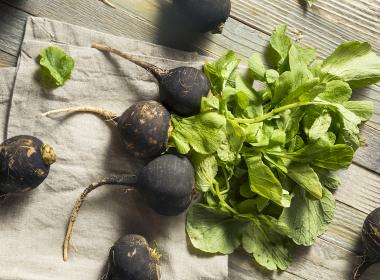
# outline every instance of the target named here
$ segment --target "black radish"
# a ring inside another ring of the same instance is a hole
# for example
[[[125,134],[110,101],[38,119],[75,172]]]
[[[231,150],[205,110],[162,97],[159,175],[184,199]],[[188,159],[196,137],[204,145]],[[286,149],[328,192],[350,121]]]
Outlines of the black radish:
[[[192,199],[192,193],[195,182],[194,170],[189,160],[185,157],[172,154],[165,154],[154,159],[145,166],[138,175],[119,175],[107,177],[100,181],[92,184],[85,189],[75,204],[71,214],[64,243],[64,260],[68,259],[68,250],[69,242],[71,238],[73,230],[73,226],[77,217],[80,208],[87,195],[92,191],[97,188],[104,185],[120,185],[132,187],[139,191],[144,198],[146,198],[148,204],[153,210],[159,214],[167,216],[173,216],[178,215],[187,209]]]
[[[135,234],[128,234],[117,241],[110,249],[108,271],[104,280],[160,280],[160,267],[159,263],[160,255],[156,249],[151,248],[146,240],[143,236]]]
[[[52,148],[48,144],[44,144],[42,141],[35,137],[26,135],[19,135],[5,140],[0,146],[0,196],[13,193],[24,192],[37,187],[45,180],[49,173],[50,165],[54,163],[56,159],[56,156]]]
[[[193,67],[180,67],[168,70],[163,69],[141,60],[139,57],[125,53],[106,45],[97,44],[93,44],[92,47],[105,52],[110,52],[120,56],[140,66],[150,72],[157,80],[159,84],[159,94],[161,102],[170,110],[181,116],[189,116],[199,113],[201,104],[202,97],[206,97],[210,90],[210,83],[206,75],[200,70]]]
[[[354,272],[353,279],[355,280],[359,279],[362,274],[372,265],[376,263],[380,263],[380,208],[377,208],[368,215],[364,222],[362,230],[363,255],[360,263]]]
[[[115,113],[102,109],[91,107],[74,107],[50,111],[43,114],[45,116],[56,113],[69,112],[88,112],[97,114],[116,124],[121,138],[125,145],[127,152],[138,158],[149,158],[157,156],[163,153],[166,149],[169,136],[170,126],[170,113],[160,103],[150,100],[152,101],[141,101],[131,105],[119,118]]]
[[[213,33],[222,33],[224,25],[230,14],[231,8],[231,0],[174,0],[174,4],[175,6],[185,18],[188,23],[188,25],[196,31],[203,33],[211,31]]]

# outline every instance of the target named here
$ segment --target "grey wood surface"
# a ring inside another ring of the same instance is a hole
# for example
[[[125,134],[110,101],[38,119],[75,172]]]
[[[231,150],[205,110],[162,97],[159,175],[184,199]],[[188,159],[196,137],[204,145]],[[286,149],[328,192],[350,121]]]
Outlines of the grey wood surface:
[[[349,40],[369,41],[376,52],[380,53],[380,0],[317,0],[314,6],[307,10],[300,0],[233,0],[231,16],[222,35],[203,35],[201,40],[186,42],[184,47],[209,55],[219,55],[228,49],[233,49],[245,60],[254,52],[264,53],[270,33],[277,24],[288,23],[290,36],[304,44],[317,47],[322,58],[329,53],[341,42]],[[248,256],[241,251],[230,256],[229,267],[230,279],[329,279],[348,279],[360,253],[360,229],[366,215],[380,204],[380,85],[375,85],[355,93],[353,98],[363,100],[372,100],[375,105],[375,115],[362,129],[363,136],[367,139],[368,145],[360,149],[355,156],[354,163],[349,169],[341,172],[343,186],[336,192],[337,208],[334,220],[325,234],[311,248],[298,248],[294,262],[287,271],[279,273],[270,273],[259,270]],[[118,7],[114,9],[97,0],[84,0],[80,1],[68,0],[0,0],[0,66],[14,66],[21,42],[25,20],[30,15],[52,18],[101,31],[156,43],[167,43],[161,39],[164,26],[161,22],[168,7],[166,0],[109,0]],[[363,279],[379,280],[380,269],[374,266]]]

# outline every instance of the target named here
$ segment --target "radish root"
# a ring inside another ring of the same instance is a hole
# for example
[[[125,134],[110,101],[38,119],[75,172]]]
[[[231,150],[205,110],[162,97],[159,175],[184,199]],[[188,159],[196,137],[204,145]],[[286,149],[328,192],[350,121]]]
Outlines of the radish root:
[[[149,63],[144,61],[140,60],[137,56],[126,53],[107,45],[94,43],[91,46],[91,47],[99,50],[105,52],[109,52],[115,54],[128,60],[145,69],[155,76],[156,79],[160,81],[162,78],[162,76],[168,73],[168,71]]]
[[[86,188],[82,193],[75,203],[71,213],[63,245],[63,258],[66,262],[68,258],[68,251],[70,240],[72,236],[73,232],[73,227],[78,215],[80,208],[88,194],[99,187],[105,185],[114,185],[133,186],[136,184],[137,178],[135,175],[112,175],[114,176],[107,177],[98,182],[93,183]]]
[[[109,6],[113,8],[116,8],[116,6],[107,0],[100,0],[100,1]]]
[[[80,106],[82,107],[71,107],[54,110],[49,111],[41,114],[43,116],[48,116],[53,114],[62,113],[69,113],[84,112],[93,113],[98,115],[102,117],[107,121],[111,121],[114,125],[117,125],[118,115],[111,111],[94,107],[86,107]]]

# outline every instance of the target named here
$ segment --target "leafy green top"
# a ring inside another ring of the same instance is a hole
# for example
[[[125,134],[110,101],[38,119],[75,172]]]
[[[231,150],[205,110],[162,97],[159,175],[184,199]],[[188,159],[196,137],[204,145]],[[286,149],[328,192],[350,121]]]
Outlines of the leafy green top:
[[[73,58],[66,54],[62,49],[56,47],[48,47],[41,51],[40,56],[40,64],[43,70],[42,74],[44,75],[43,79],[47,79],[53,82],[55,86],[62,86],[65,82],[67,80],[71,78],[71,74],[74,68],[75,64]]]
[[[365,101],[350,101],[352,87],[365,86],[380,80],[380,58],[373,53],[368,43],[351,42],[343,43],[325,60],[316,60],[316,50],[293,42],[286,34],[286,26],[280,26],[274,31],[270,40],[269,60],[273,63],[275,69],[267,69],[260,55],[254,53],[248,63],[249,73],[243,76],[236,70],[240,61],[233,52],[229,51],[215,62],[206,62],[204,70],[211,82],[213,94],[202,100],[201,114],[187,118],[173,116],[172,144],[180,153],[189,155],[196,172],[196,186],[203,198],[189,210],[187,218],[187,232],[193,245],[206,252],[229,254],[240,246],[250,253],[258,264],[268,269],[286,269],[291,259],[291,250],[294,245],[312,246],[318,236],[324,233],[333,217],[336,202],[330,191],[336,189],[341,183],[333,171],[348,167],[351,163],[354,152],[361,144],[358,125],[370,118],[373,112],[373,103]],[[261,89],[255,89],[259,82]]]

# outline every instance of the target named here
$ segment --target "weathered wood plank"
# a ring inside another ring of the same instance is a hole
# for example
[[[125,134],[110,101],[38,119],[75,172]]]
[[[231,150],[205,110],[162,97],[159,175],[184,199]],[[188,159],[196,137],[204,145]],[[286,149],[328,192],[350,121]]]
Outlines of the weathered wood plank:
[[[342,249],[320,238],[317,243],[311,247],[298,248],[295,258],[291,266],[284,272],[271,272],[260,271],[246,254],[242,252],[237,252],[231,255],[229,260],[230,274],[230,279],[236,280],[241,279],[270,279],[277,280],[300,279],[313,280],[317,279],[322,280],[342,280],[351,279],[353,269],[357,263],[359,258],[352,253]],[[378,266],[370,269],[365,275],[363,279],[377,279],[380,268]]]
[[[17,2],[1,0],[17,8],[21,8],[29,13],[39,16],[59,20],[86,27],[92,29],[117,35],[143,40],[154,43],[162,43],[160,36],[160,32],[165,32],[165,30],[160,30],[157,21],[160,21],[160,15],[165,9],[167,1],[161,0],[157,1],[153,0],[136,1],[132,1],[125,7],[128,9],[114,9],[99,1],[90,0],[76,1],[51,1],[47,0],[33,1],[21,1]],[[203,54],[209,54],[220,55],[228,49],[234,49],[242,58],[247,58],[255,51],[263,53],[267,43],[267,36],[256,30],[244,25],[231,18],[228,22],[222,35],[214,35],[210,34],[204,35],[198,40],[195,47],[193,42],[188,42],[187,49],[194,49]],[[138,15],[137,11],[143,13]]]
[[[16,57],[5,52],[0,50],[0,68],[3,67],[8,67],[15,66],[17,62],[17,58]]]
[[[378,40],[380,33],[380,27],[379,20],[380,14],[378,1],[354,1],[348,0],[338,1],[324,0],[315,2],[315,6],[310,10],[306,11],[302,8],[298,0],[283,1],[279,0],[233,0],[232,17],[252,27],[265,32],[268,34],[273,30],[276,25],[287,23],[294,38],[299,38],[301,42],[319,48],[321,56],[325,56],[333,51],[338,44],[344,41],[352,40],[369,41],[378,53],[380,50],[380,44]],[[364,14],[368,17],[362,20]],[[369,21],[371,24],[366,25]]]
[[[374,209],[380,206],[380,177],[377,173],[371,172],[357,165],[352,164],[349,169],[337,172],[341,179],[342,185],[334,194],[337,200],[358,210],[364,213],[370,213]]]
[[[30,16],[24,12],[9,6],[9,5],[0,2],[0,50],[17,57],[19,51],[23,35],[23,32],[27,17]]]
[[[312,13],[317,15],[326,20],[327,19],[339,26],[343,26],[351,31],[352,33],[357,34],[373,44],[378,48],[380,47],[378,39],[380,35],[380,1],[376,0],[358,0],[354,1],[350,0],[318,0],[312,8],[310,9]]]
[[[367,123],[369,124],[365,124],[361,130],[361,134],[364,138],[366,142],[366,146],[360,147],[357,151],[354,158],[354,162],[362,166],[380,174],[380,131],[377,125],[372,126],[372,122]]]

